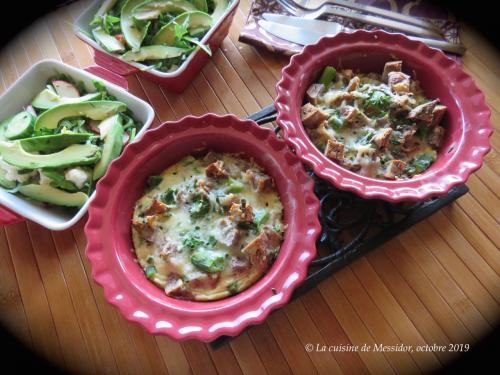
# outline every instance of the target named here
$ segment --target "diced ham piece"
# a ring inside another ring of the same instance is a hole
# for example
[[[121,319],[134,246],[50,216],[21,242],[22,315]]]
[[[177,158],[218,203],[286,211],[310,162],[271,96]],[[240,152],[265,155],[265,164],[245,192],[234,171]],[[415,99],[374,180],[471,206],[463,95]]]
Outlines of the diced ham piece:
[[[343,144],[338,142],[334,139],[335,140],[329,140],[327,141],[327,145],[325,151],[325,156],[332,160],[336,161],[341,162],[344,160],[344,146]]]
[[[383,128],[385,129],[381,129],[373,136],[372,141],[380,148],[386,148],[388,144],[391,135],[393,131],[392,128]]]
[[[307,129],[307,132],[311,138],[312,141],[316,144],[326,144],[329,140],[333,139],[333,137],[328,131],[325,125],[326,123],[327,122],[323,122],[317,129]]]
[[[324,92],[325,88],[324,84],[315,83],[310,86],[306,93],[307,98],[310,103],[314,105],[317,105],[319,101],[319,97],[322,92]]]
[[[341,109],[341,114],[344,119],[344,122],[352,126],[357,127],[363,126],[369,123],[370,119],[362,112],[358,108],[350,106],[343,106]]]
[[[406,95],[396,95],[398,96],[394,96],[390,108],[391,106],[391,112],[395,114],[405,112],[405,113],[409,112],[414,104],[414,99]]]
[[[428,141],[430,145],[436,147],[434,148],[438,148],[441,146],[443,139],[445,131],[444,127],[438,126],[434,126],[429,134]]]
[[[197,289],[212,289],[216,286],[218,282],[220,277],[220,273],[205,273],[200,271],[196,271],[189,274],[186,282],[190,288]]]
[[[407,117],[408,119],[417,120],[421,121],[429,125],[433,122],[433,118],[434,116],[433,112],[438,103],[437,99],[429,102],[420,105],[411,110]]]
[[[187,289],[182,279],[179,275],[174,274],[170,274],[167,279],[165,288],[164,288],[166,295],[177,298],[184,298],[188,299],[190,297],[190,293]]]
[[[229,210],[229,215],[230,220],[239,223],[249,223],[253,222],[254,218],[253,210],[252,206],[247,203],[242,203],[238,204],[233,202]]]
[[[403,141],[402,149],[406,152],[410,152],[414,150],[414,149],[418,147],[419,146],[415,144],[415,140],[414,136],[417,130],[417,126],[411,126],[411,127],[403,131],[402,135]]]
[[[395,178],[403,173],[406,166],[406,162],[399,160],[392,160],[387,164],[387,168],[385,173],[385,177],[388,179],[395,179]]]
[[[357,90],[360,84],[360,79],[358,76],[354,76],[349,82],[347,86],[346,91],[351,92]]]
[[[444,116],[447,111],[447,107],[439,104],[435,106],[432,113],[433,115],[431,126],[438,126],[441,122]]]
[[[238,274],[246,272],[250,269],[251,265],[249,261],[247,259],[240,257],[232,256],[229,262],[229,267],[233,274]]]
[[[390,72],[401,72],[402,70],[402,61],[390,61],[392,62],[388,62],[385,64],[382,76],[382,80],[383,82],[387,82],[388,80],[388,76]]]
[[[228,174],[226,170],[224,170],[224,165],[223,161],[219,160],[215,162],[210,164],[209,164],[205,170],[205,173],[207,177],[215,179],[220,179],[227,178]]]
[[[144,215],[146,216],[150,216],[159,215],[164,213],[168,211],[168,206],[157,199],[154,199],[152,203],[148,209],[144,211]]]
[[[392,91],[396,93],[408,93],[410,89],[410,76],[407,75],[401,72],[390,72],[388,75],[388,84],[391,90]]]
[[[307,103],[302,107],[301,114],[301,118],[304,126],[308,128],[316,128],[323,122],[328,118],[328,115],[321,111],[320,109],[309,103]]]
[[[219,225],[221,228],[220,234],[217,239],[221,243],[229,247],[233,247],[239,244],[242,236],[242,231],[235,226],[234,223],[230,222],[225,219],[219,221]]]

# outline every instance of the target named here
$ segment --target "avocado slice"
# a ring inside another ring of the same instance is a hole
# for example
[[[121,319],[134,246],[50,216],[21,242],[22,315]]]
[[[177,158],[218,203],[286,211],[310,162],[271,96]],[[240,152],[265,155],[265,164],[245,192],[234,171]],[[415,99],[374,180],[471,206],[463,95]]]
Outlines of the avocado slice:
[[[136,51],[129,51],[121,56],[125,61],[134,61],[157,60],[163,59],[174,58],[180,56],[186,51],[180,48],[168,46],[158,45],[153,45],[147,46],[141,48]]]
[[[127,107],[126,104],[115,101],[86,101],[88,102],[63,104],[50,109],[39,116],[35,124],[35,130],[46,128],[49,129],[55,129],[61,120],[72,117],[84,116],[93,120],[102,120],[114,114],[125,111]]]
[[[104,139],[104,143],[101,158],[94,168],[93,175],[93,181],[97,180],[105,174],[108,167],[111,162],[121,154],[123,147],[123,139],[124,131],[123,127],[121,123],[119,114],[113,116],[109,119],[102,121],[109,121],[113,123],[106,135]]]
[[[156,33],[152,39],[152,43],[159,45],[163,44],[172,45],[175,40],[175,24],[183,24],[188,18],[188,31],[191,35],[195,35],[190,33],[194,32],[199,33],[200,28],[208,29],[212,24],[212,17],[205,13],[198,11],[192,12],[187,12],[180,15],[176,17],[171,21],[164,26]]]
[[[99,44],[108,52],[113,53],[122,53],[125,51],[125,47],[121,42],[111,35],[107,33],[100,27],[99,27],[92,30],[92,35],[93,33],[94,38],[97,42]]]
[[[76,165],[84,165],[93,164],[99,160],[101,156],[101,152],[99,147],[91,144],[78,145],[72,145],[59,152],[45,155],[32,154],[25,151],[22,147],[20,141],[11,143],[0,142],[0,154],[5,162],[20,169],[56,168],[70,167]]]
[[[29,185],[23,185],[19,187],[19,192],[24,195],[32,199],[61,206],[72,207],[80,207],[84,205],[88,199],[88,195],[82,192],[70,193],[60,189],[55,188],[49,185],[27,184]]]
[[[214,4],[215,4],[214,10],[212,14],[213,22],[214,24],[223,16],[227,9],[229,5],[229,4],[228,0],[214,0]]]
[[[52,86],[53,86],[57,94],[62,97],[74,99],[80,97],[80,94],[77,88],[72,83],[62,80],[53,80],[52,82]]]
[[[61,133],[59,134],[39,136],[20,140],[19,141],[22,147],[25,151],[30,153],[34,152],[53,153],[61,150],[73,144],[77,144],[84,143],[96,135],[89,133]]]
[[[144,2],[144,0],[126,0],[126,1],[122,8],[121,13],[120,26],[126,41],[129,46],[134,50],[139,49],[146,34],[150,24],[149,22],[142,27],[138,27],[138,23],[134,19],[133,9]]]
[[[0,169],[0,186],[5,188],[8,189],[12,189],[16,187],[18,182],[10,180],[6,179],[6,172],[2,169]]]
[[[207,13],[208,11],[208,5],[206,0],[193,0],[193,3],[197,9],[203,12]]]
[[[58,169],[43,169],[42,171],[43,175],[47,177],[51,180],[50,185],[55,188],[59,188],[71,192],[75,192],[79,191],[78,187],[74,183],[70,181],[66,180],[64,170]]]
[[[77,98],[69,98],[60,96],[50,89],[46,88],[36,96],[32,102],[32,106],[38,109],[43,110],[49,109],[63,104],[69,104],[95,100],[101,96],[101,92],[90,93]]]
[[[179,13],[195,11],[197,10],[196,6],[189,2],[184,0],[158,0],[154,1],[149,1],[143,2],[137,6],[133,10],[133,17],[139,20],[150,20],[157,19],[161,14],[166,12],[173,13]]]

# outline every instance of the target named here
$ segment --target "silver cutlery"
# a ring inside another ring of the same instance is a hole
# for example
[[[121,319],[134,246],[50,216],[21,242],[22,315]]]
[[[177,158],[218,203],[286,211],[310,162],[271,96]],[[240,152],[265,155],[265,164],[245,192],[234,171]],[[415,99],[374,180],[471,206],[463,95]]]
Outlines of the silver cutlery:
[[[369,13],[391,19],[400,21],[404,23],[422,27],[436,32],[441,34],[441,30],[436,25],[429,21],[420,18],[407,15],[373,6],[361,4],[344,0],[328,0],[330,1],[325,1],[320,5],[315,8],[311,7],[305,6],[298,1],[291,1],[300,9],[308,11],[317,11],[325,4],[329,4],[351,9],[366,13]]]
[[[348,12],[337,8],[328,3],[324,4],[315,10],[305,10],[298,7],[297,3],[291,0],[277,0],[286,10],[294,16],[310,20],[314,20],[328,14],[339,16],[351,19],[376,26],[389,28],[393,30],[429,38],[442,39],[442,35],[434,31],[418,26],[410,25],[402,22],[384,18],[371,15],[367,15],[353,12]]]
[[[288,41],[302,45],[306,45],[314,43],[324,36],[334,36],[341,32],[349,32],[354,31],[339,24],[340,23],[318,20],[309,20],[296,17],[286,16],[267,13],[263,15],[264,19],[257,21],[260,27],[271,34]],[[411,36],[406,36],[410,39],[423,42],[432,47],[456,54],[461,55],[465,52],[465,47],[462,45],[439,40],[423,38]]]

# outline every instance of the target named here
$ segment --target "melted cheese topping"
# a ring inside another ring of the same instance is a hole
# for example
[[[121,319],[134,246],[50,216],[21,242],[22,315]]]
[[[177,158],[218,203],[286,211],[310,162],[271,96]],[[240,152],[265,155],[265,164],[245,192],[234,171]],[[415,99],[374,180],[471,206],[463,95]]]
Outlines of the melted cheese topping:
[[[155,187],[150,189],[136,203],[132,225],[133,241],[137,257],[147,276],[172,297],[203,301],[221,299],[246,289],[264,274],[277,256],[283,235],[283,208],[273,182],[255,163],[237,155],[208,153],[205,158],[186,157],[151,180],[162,181]]]

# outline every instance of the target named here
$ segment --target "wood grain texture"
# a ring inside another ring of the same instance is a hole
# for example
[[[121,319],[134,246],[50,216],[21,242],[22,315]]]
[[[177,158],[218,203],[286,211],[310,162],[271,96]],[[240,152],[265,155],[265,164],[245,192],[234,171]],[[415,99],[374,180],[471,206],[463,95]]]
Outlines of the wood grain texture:
[[[0,228],[0,323],[24,343],[53,363],[74,373],[141,374],[315,374],[361,374],[426,373],[443,366],[458,354],[450,352],[387,352],[383,353],[342,351],[307,352],[303,347],[308,343],[328,348],[366,344],[413,345],[461,343],[473,345],[499,323],[500,311],[500,206],[499,202],[500,146],[500,54],[469,26],[463,25],[462,38],[468,49],[463,61],[465,70],[474,77],[485,94],[493,113],[492,118],[496,131],[492,139],[493,151],[487,156],[484,166],[469,181],[470,193],[387,244],[341,270],[304,296],[272,314],[264,324],[254,327],[216,350],[205,344],[193,341],[178,343],[166,337],[152,337],[140,327],[125,321],[117,311],[105,301],[102,290],[91,278],[91,269],[85,257],[84,217],[72,230],[57,233],[49,231],[34,223],[23,223]],[[214,57],[182,95],[175,95],[142,78],[129,77],[129,86],[132,93],[150,102],[156,111],[153,126],[191,114],[232,113],[242,117],[271,103],[275,95],[274,87],[288,59],[238,43],[238,36],[250,6],[249,0],[242,0],[228,37]],[[0,91],[4,91],[31,65],[44,58],[53,58],[80,68],[94,64],[91,49],[73,35],[71,24],[88,2],[80,1],[48,15],[28,28],[0,52]]]

